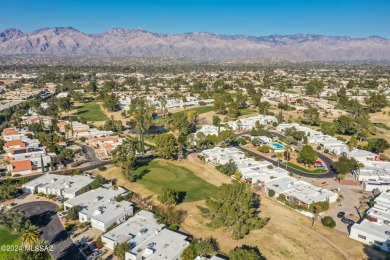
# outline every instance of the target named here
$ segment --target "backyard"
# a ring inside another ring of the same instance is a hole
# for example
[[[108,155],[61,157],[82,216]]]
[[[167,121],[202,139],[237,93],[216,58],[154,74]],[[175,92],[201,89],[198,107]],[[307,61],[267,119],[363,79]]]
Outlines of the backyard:
[[[306,168],[302,167],[301,167],[293,163],[289,162],[287,162],[287,166],[288,166],[295,169],[306,173],[313,174],[322,174],[327,173],[328,170],[324,169],[318,169],[310,170]]]
[[[0,229],[0,244],[1,246],[6,245],[20,245],[19,236],[18,234],[15,234],[3,229]],[[0,250],[0,259],[5,259],[8,257],[6,256],[10,256],[14,253],[10,251],[8,252],[4,250]]]
[[[81,107],[77,108],[77,114],[78,116],[82,116],[88,120],[86,121],[104,121],[109,119],[106,115],[102,110],[100,106],[100,104],[93,102],[88,102],[90,103],[83,104]]]

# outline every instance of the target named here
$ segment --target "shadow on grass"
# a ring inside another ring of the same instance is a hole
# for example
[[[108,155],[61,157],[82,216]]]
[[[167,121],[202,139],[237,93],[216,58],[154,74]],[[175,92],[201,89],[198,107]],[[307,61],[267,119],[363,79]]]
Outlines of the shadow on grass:
[[[177,204],[183,203],[187,194],[186,195],[186,191],[179,191],[179,194]]]
[[[143,170],[137,174],[137,180],[139,180],[143,178],[143,176],[150,172],[150,169],[145,169]]]
[[[80,110],[82,111],[78,111],[77,114],[78,115],[90,112],[92,110]]]

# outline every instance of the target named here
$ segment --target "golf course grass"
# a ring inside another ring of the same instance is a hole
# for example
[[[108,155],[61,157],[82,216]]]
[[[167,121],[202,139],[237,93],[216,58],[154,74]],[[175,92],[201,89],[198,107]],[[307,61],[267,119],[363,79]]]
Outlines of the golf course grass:
[[[152,161],[147,165],[139,167],[136,171],[139,172],[146,171],[145,175],[139,180],[137,182],[151,191],[161,194],[162,190],[167,187],[175,189],[175,190],[185,192],[183,202],[189,202],[202,200],[215,193],[216,187],[196,176],[193,172],[186,168],[175,165],[167,162]]]
[[[183,112],[196,111],[198,115],[209,112],[214,110],[214,106],[200,106],[200,107],[185,109],[187,110],[180,111]]]
[[[5,245],[20,245],[19,236],[18,234],[15,234],[3,229],[0,229],[0,246]],[[14,254],[16,252],[6,251],[0,250],[0,259],[6,259],[6,256]]]
[[[99,104],[94,102],[90,102],[77,109],[78,110],[77,114],[78,116],[82,116],[88,120],[86,121],[105,121],[109,119],[104,113],[101,108]]]

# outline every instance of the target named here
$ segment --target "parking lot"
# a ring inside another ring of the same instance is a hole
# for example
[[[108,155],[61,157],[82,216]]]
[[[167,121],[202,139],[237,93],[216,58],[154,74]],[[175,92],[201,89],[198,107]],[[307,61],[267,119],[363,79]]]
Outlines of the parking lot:
[[[369,193],[363,192],[363,188],[359,185],[343,185],[333,178],[324,179],[320,179],[301,177],[296,178],[301,179],[311,183],[316,186],[335,191],[342,195],[343,199],[339,202],[334,203],[331,205],[329,210],[324,213],[324,216],[330,216],[334,218],[336,222],[336,226],[335,229],[348,235],[350,225],[344,223],[336,216],[340,212],[345,212],[345,217],[352,220],[356,222],[359,220],[358,208],[361,213],[369,206],[363,201],[368,201],[361,198],[364,197],[368,197],[373,195]],[[349,179],[353,179],[350,176]]]

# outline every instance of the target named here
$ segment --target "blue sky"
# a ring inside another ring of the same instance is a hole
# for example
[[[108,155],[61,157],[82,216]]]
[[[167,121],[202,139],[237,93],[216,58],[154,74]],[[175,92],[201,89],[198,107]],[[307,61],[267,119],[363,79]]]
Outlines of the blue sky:
[[[70,26],[87,33],[97,33],[106,31],[111,27],[134,28],[140,27],[149,31],[168,34],[190,32],[213,32],[223,34],[245,34],[257,36],[277,34],[311,33],[329,35],[345,35],[357,37],[364,37],[374,35],[390,38],[390,0],[259,0],[255,1],[235,0],[196,0],[169,1],[147,0],[142,1],[120,0],[103,1],[99,0],[40,0],[36,1],[14,0],[1,0],[0,30],[12,27],[28,32],[45,27],[53,27]]]

